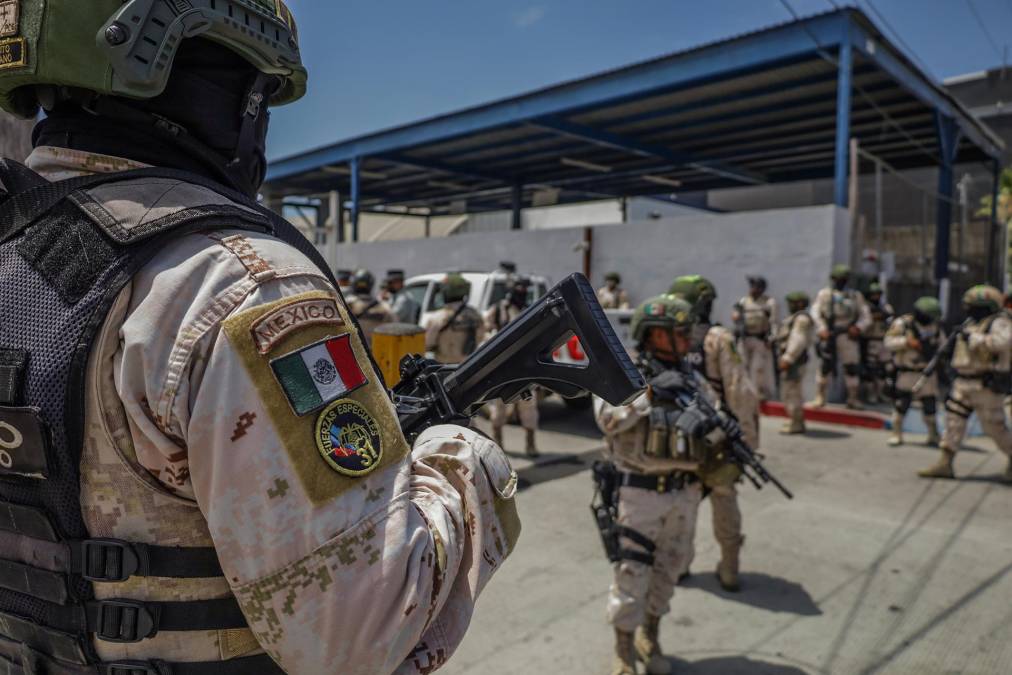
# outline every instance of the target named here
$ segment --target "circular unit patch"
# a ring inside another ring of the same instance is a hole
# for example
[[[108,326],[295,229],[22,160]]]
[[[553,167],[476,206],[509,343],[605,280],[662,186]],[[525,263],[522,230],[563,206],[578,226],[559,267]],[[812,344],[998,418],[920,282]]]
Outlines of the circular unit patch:
[[[315,432],[316,445],[321,455],[331,468],[342,474],[349,476],[360,476],[368,474],[378,466],[382,457],[382,448],[379,428],[375,420],[363,406],[350,399],[341,399],[331,404],[321,412],[317,420]]]

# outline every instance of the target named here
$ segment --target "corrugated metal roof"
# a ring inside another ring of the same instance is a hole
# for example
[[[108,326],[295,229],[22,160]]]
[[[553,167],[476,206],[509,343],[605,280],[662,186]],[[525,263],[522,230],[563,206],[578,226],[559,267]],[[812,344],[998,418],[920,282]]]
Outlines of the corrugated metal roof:
[[[963,132],[956,161],[986,161],[1000,154],[1001,141],[893,46],[863,13],[849,8],[748,33],[503,100],[357,138],[272,163],[266,188],[276,195],[309,195],[350,190],[350,161],[357,157],[361,168],[359,204],[364,209],[393,205],[423,206],[440,213],[508,208],[516,185],[522,185],[522,204],[531,205],[535,192],[556,188],[560,202],[708,189],[833,175],[835,161],[838,71],[836,59],[842,44],[853,44],[851,134],[865,148],[899,168],[938,164],[937,116],[951,116]]]

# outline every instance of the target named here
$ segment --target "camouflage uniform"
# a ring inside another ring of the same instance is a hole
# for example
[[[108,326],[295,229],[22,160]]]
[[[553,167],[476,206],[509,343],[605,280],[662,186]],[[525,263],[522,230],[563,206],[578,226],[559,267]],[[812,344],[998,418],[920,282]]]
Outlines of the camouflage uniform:
[[[775,299],[764,294],[755,299],[752,295],[745,296],[736,304],[733,319],[736,324],[740,321],[744,328],[744,333],[741,337],[742,352],[749,377],[756,386],[761,398],[765,400],[773,398],[773,356],[770,343],[777,330],[778,320],[778,309]]]
[[[833,334],[829,339],[835,341],[836,355],[839,366],[843,368],[849,406],[859,407],[858,398],[860,363],[860,351],[858,341],[846,332],[852,325],[862,332],[871,325],[872,319],[867,304],[860,292],[849,289],[840,291],[827,286],[818,292],[812,310],[812,314],[817,332],[829,331]],[[816,377],[817,395],[814,405],[825,405],[830,376],[835,375],[825,371],[830,364],[824,362]]]
[[[777,337],[781,365],[786,365],[787,369],[781,372],[781,396],[789,421],[784,425],[783,433],[803,433],[805,429],[803,403],[803,383],[809,357],[809,349],[813,341],[814,323],[806,308],[795,312],[780,325]]]
[[[496,438],[501,439],[502,430],[509,415],[509,407],[515,407],[517,415],[523,428],[527,431],[529,440],[538,427],[539,415],[537,404],[537,395],[527,399],[520,399],[509,406],[498,399],[489,404],[490,421]],[[485,317],[486,331],[488,338],[497,333],[509,323],[517,318],[524,310],[506,300],[503,300],[487,310]],[[532,442],[527,444],[532,447]]]
[[[472,352],[464,348],[469,342],[476,346],[484,341],[486,333],[483,318],[478,311],[468,305],[461,308],[462,301],[449,303],[426,319],[423,326],[426,332],[426,350],[433,353],[438,362],[450,364],[459,364]]]
[[[893,321],[895,314],[894,308],[888,303],[880,300],[877,304],[868,299],[868,304],[871,321],[870,325],[864,332],[861,339],[865,349],[865,361],[868,371],[866,378],[868,385],[868,398],[870,403],[876,403],[880,401],[883,395],[885,367],[891,360],[891,352],[884,344],[884,338]]]
[[[758,448],[759,395],[745,368],[744,362],[736,347],[733,333],[724,326],[699,323],[694,330],[695,341],[701,341],[703,362],[702,373],[717,395],[721,405],[726,407],[738,419],[745,441],[753,448]],[[742,517],[737,498],[736,483],[741,474],[735,467],[729,466],[703,479],[710,493],[713,533],[722,551],[721,564],[717,572],[728,587],[736,587],[740,549],[744,541],[742,530]],[[694,555],[694,548],[682,571],[687,573]]]
[[[928,445],[938,444],[938,430],[936,410],[939,387],[937,372],[928,377],[918,391],[912,391],[929,362],[924,350],[935,351],[946,338],[937,320],[927,325],[920,325],[912,313],[894,319],[884,338],[884,347],[893,354],[894,383],[894,412],[892,418],[893,432],[889,440],[890,445],[902,445],[902,428],[905,415],[914,399],[921,402],[924,421],[928,429]],[[921,343],[921,349],[915,349],[910,346],[911,336]]]
[[[921,472],[924,477],[953,477],[953,460],[965,436],[969,415],[976,412],[984,432],[993,439],[1000,451],[1009,457],[1009,464],[1005,474],[1006,480],[1012,480],[1012,433],[1006,424],[1003,406],[1003,400],[1008,391],[1008,382],[1012,344],[1012,321],[1003,311],[996,311],[992,315],[974,322],[964,329],[956,341],[951,363],[956,374],[945,405],[947,413],[944,432],[941,443],[942,457],[936,465]]]
[[[226,577],[218,579],[159,579],[142,577],[95,590],[98,596],[173,601],[236,596],[250,629],[162,633],[133,644],[94,641],[102,659],[219,660],[265,651],[289,673],[430,673],[449,658],[465,632],[478,594],[512,549],[519,529],[513,499],[517,480],[502,452],[492,442],[464,428],[445,426],[428,429],[410,449],[401,434],[396,415],[339,296],[315,265],[291,247],[266,235],[227,230],[179,237],[140,270],[120,294],[105,319],[89,361],[81,476],[83,513],[90,535],[168,546],[214,546]],[[367,381],[337,403],[354,411],[379,457],[368,474],[353,478],[333,468],[314,429],[315,416],[297,418],[271,370],[270,359],[333,337],[344,340]],[[122,160],[40,147],[28,163],[52,180],[123,167]],[[131,198],[122,197],[108,208],[132,208]]]
[[[380,325],[397,322],[398,318],[387,303],[367,293],[359,293],[348,297],[348,307],[352,316],[356,317],[363,332],[367,344],[371,347],[372,343],[372,334]]]
[[[630,309],[630,302],[627,292],[623,289],[616,286],[613,290],[608,285],[600,287],[597,291],[597,298],[603,309]]]

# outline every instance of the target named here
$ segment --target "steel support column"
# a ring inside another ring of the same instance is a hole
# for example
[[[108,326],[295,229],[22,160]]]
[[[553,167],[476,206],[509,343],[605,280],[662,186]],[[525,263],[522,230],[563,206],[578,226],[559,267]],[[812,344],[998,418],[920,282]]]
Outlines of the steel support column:
[[[840,45],[838,63],[837,98],[836,129],[835,144],[834,201],[836,205],[844,208],[848,206],[848,182],[850,127],[852,76],[852,51],[850,40],[849,31],[845,31]]]
[[[360,190],[360,174],[361,158],[356,156],[350,161],[350,181],[351,215],[351,242],[359,242]]]
[[[935,281],[940,284],[949,277],[950,241],[953,197],[954,190],[953,167],[960,136],[959,127],[953,118],[936,113],[941,163],[939,167],[936,212],[936,222],[934,268]]]
[[[1005,225],[998,222],[998,215],[997,211],[999,198],[999,191],[1001,171],[1001,165],[997,160],[992,163],[993,179],[991,194],[991,205],[989,225],[987,279],[1001,289],[1005,289],[1005,280],[1002,273],[1005,269],[1007,256],[1006,243]]]
[[[516,183],[512,186],[511,197],[511,230],[522,230],[522,195],[523,187],[520,183]]]

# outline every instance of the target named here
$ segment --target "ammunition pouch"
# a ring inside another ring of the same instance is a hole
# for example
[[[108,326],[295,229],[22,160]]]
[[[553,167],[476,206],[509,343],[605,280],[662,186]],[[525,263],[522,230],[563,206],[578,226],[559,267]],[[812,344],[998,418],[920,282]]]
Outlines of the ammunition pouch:
[[[1005,371],[988,373],[983,379],[983,385],[992,391],[1004,396],[1012,393],[1012,373]]]

